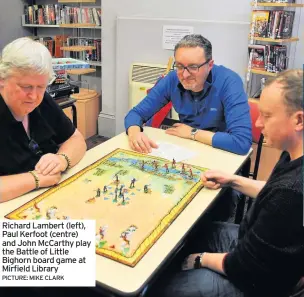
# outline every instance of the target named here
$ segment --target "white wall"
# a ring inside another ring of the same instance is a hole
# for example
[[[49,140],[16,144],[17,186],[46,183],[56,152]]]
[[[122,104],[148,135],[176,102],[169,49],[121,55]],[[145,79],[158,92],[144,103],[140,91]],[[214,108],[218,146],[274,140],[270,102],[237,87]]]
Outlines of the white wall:
[[[15,39],[24,36],[31,35],[30,30],[26,29],[21,26],[21,16],[23,13],[23,3],[19,0],[11,0],[7,1],[0,1],[0,49],[1,51],[4,47],[6,45]]]
[[[114,116],[111,125],[115,134],[121,133],[123,125],[123,116],[126,112],[124,105],[120,103],[120,100],[128,100],[128,90],[125,90],[126,98],[116,98],[115,88],[116,70],[120,68],[116,63],[116,23],[117,17],[127,17],[134,16],[158,18],[193,19],[200,20],[235,21],[246,22],[250,21],[252,7],[250,6],[251,0],[232,0],[227,2],[227,0],[215,0],[211,1],[195,0],[182,1],[180,0],[130,0],[126,1],[116,0],[104,0],[102,3],[103,12],[102,17],[103,22],[102,27],[102,53],[103,57],[102,78],[102,113]],[[297,48],[295,63],[303,63],[303,43],[304,35],[298,47],[302,50],[301,54]],[[103,126],[102,131],[105,128],[101,120],[98,127]],[[166,64],[168,60],[158,61],[163,64]],[[115,118],[116,114],[120,116]],[[113,135],[104,135],[107,136],[115,136]],[[125,44],[126,48],[129,45]]]

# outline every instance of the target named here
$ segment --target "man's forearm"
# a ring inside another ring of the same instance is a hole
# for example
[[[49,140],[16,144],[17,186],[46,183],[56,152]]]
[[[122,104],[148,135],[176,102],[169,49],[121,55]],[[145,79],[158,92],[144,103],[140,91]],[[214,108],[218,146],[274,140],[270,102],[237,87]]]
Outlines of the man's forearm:
[[[249,136],[248,132],[245,128],[244,131],[231,131],[230,133],[226,132],[221,132],[219,131],[215,133],[213,138],[212,139],[212,146],[216,148],[231,152],[237,154],[242,155],[246,155],[249,151],[252,144],[251,137],[252,139],[251,132]]]
[[[195,138],[196,142],[197,141],[211,146],[212,144],[212,140],[214,133],[209,131],[201,130],[200,130],[196,133]]]
[[[225,275],[225,273],[223,269],[223,261],[226,255],[226,253],[204,253],[202,257],[201,263],[201,267],[203,268],[207,268],[211,270],[215,271],[221,274]]]
[[[21,173],[23,174],[19,174],[7,176],[1,176],[0,179],[0,203],[5,202],[18,197],[30,191],[35,189],[36,186],[34,177],[29,173]]]
[[[137,127],[141,127],[143,124],[143,120],[142,118],[136,110],[134,107],[133,109],[129,111],[129,112],[126,116],[124,122],[125,128],[127,132],[129,129],[129,128],[137,126]]]
[[[256,198],[266,183],[265,181],[260,181],[251,179],[237,175],[234,175],[231,183],[231,187],[236,190],[241,192],[247,196],[251,197],[252,198]]]
[[[66,154],[69,158],[71,162],[71,168],[75,165],[81,160],[84,155],[86,151],[87,147],[82,135],[77,130],[73,136],[61,145],[58,154],[62,153]]]

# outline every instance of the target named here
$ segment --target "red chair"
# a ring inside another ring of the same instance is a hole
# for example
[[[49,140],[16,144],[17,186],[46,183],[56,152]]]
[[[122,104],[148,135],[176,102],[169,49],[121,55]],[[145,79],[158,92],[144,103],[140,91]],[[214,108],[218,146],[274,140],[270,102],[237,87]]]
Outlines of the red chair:
[[[257,144],[257,149],[256,158],[255,160],[253,172],[249,172],[249,176],[256,180],[257,178],[260,160],[264,138],[263,134],[261,133],[261,129],[257,128],[255,124],[259,116],[259,111],[257,102],[251,101],[249,101],[250,111],[251,120],[252,124],[252,141]]]
[[[251,101],[249,99],[250,112],[252,127],[252,141],[257,144],[256,159],[255,157],[254,167],[252,173],[250,170],[251,164],[250,159],[245,163],[244,167],[244,171],[243,175],[250,178],[250,177],[256,181],[258,173],[264,137],[260,129],[255,126],[256,122],[259,116],[259,111],[257,102]],[[252,204],[253,200],[252,198],[241,194],[241,198],[238,203],[235,218],[235,224],[239,224],[243,218],[246,211],[248,211]],[[245,206],[247,202],[247,209]]]
[[[152,119],[151,119],[145,124],[148,126],[150,126],[154,128],[160,128],[161,125],[164,120],[168,115],[172,107],[172,103],[170,100],[170,102],[160,109],[157,113],[153,115]],[[164,75],[162,75],[157,81],[154,86],[164,77],[166,76]],[[152,88],[147,90],[147,94],[150,92],[153,87]]]
[[[163,107],[155,114],[153,116],[146,124],[147,125],[156,128],[160,128],[161,125],[164,120],[168,115],[172,107],[172,102],[170,102]],[[173,57],[169,57],[168,63],[167,64],[167,68],[164,74],[160,76],[158,80],[156,81],[155,85],[170,72],[173,62]],[[151,89],[148,89],[147,91],[147,95],[148,94]]]
[[[172,107],[172,102],[170,102],[166,105],[159,111],[153,116],[151,126],[156,128],[160,128],[161,125],[164,120],[170,112],[170,111]]]

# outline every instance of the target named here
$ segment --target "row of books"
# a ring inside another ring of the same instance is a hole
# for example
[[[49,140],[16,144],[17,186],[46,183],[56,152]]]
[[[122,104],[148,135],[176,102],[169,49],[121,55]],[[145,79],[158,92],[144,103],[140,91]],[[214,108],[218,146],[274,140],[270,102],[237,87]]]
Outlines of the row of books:
[[[25,5],[24,8],[25,24],[49,25],[72,24],[93,24],[97,26],[101,26],[101,9],[93,7],[74,7],[65,5],[57,4],[47,4],[43,5]]]
[[[252,10],[251,36],[258,37],[270,38],[275,39],[284,39],[291,38],[292,36],[293,25],[295,16],[295,12],[293,11],[276,10],[272,11],[262,10]]]
[[[92,61],[101,62],[101,38],[75,37],[71,37],[67,35],[57,35],[55,36],[44,37],[36,36],[32,36],[31,38],[43,44],[47,47],[51,54],[55,58],[70,58],[85,61]],[[78,52],[60,50],[62,46],[82,46],[80,45],[87,46],[93,46],[97,49],[89,50]]]
[[[287,69],[288,65],[287,60],[287,45],[249,45],[248,49],[249,53],[249,62],[251,65],[251,69],[263,70],[268,72],[277,73]]]
[[[32,36],[28,36],[30,37],[34,40],[39,42],[45,45],[48,49],[53,57],[57,58],[61,58],[64,57],[64,53],[61,49],[61,48],[65,43],[67,36],[61,35],[55,35],[57,36],[48,37]]]
[[[69,46],[93,46],[96,48],[91,51],[71,52],[67,52],[66,55],[69,55],[70,58],[82,60],[87,61],[93,61],[100,62],[101,60],[101,39],[99,38],[94,38],[74,37],[68,37],[66,41],[66,45]]]

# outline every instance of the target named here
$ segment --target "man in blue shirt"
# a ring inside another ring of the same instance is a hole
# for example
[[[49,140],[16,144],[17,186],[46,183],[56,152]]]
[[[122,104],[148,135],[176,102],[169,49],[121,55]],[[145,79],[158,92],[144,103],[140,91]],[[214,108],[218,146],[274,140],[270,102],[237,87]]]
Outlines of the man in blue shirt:
[[[143,133],[143,124],[150,120],[159,110],[171,101],[175,110],[179,114],[180,123],[174,124],[172,128],[167,129],[166,133],[184,138],[192,139],[216,148],[243,155],[247,154],[252,144],[251,123],[248,100],[244,90],[242,81],[238,74],[223,66],[215,65],[212,56],[212,45],[208,40],[200,35],[187,35],[176,46],[174,52],[175,60],[174,67],[176,71],[172,71],[154,86],[146,97],[125,116],[125,126],[129,139],[130,147],[134,150],[144,153],[150,153],[152,148],[157,148],[157,144]]]

